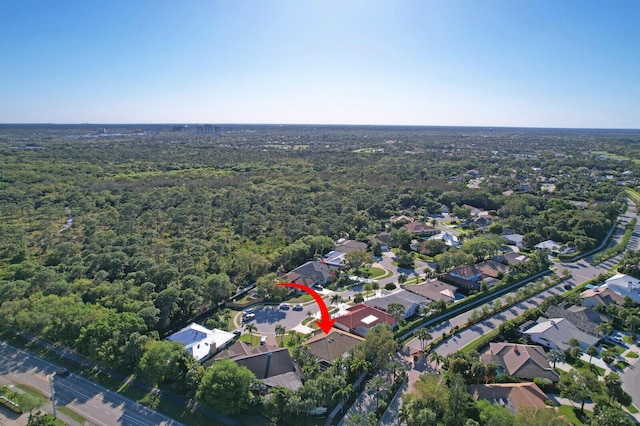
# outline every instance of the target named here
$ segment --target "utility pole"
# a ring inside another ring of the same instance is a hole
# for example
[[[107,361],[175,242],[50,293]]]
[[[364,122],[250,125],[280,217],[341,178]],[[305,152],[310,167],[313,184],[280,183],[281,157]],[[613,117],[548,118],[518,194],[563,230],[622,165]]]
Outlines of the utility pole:
[[[54,372],[51,376],[49,383],[50,387],[51,398],[53,410],[53,417],[57,419],[56,406],[55,396],[54,381],[55,374]]]

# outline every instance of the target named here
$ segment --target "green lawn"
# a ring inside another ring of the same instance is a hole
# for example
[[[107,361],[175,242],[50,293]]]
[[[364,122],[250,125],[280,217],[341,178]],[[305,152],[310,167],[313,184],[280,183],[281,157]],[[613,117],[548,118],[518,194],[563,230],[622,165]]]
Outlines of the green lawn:
[[[253,336],[252,336],[248,334],[242,334],[239,339],[241,341],[246,342],[244,343],[249,343],[253,346],[258,346],[260,342],[261,335],[257,334],[254,333]]]
[[[558,413],[565,416],[573,425],[578,426],[586,424],[589,424],[589,419],[592,413],[587,410],[582,411],[578,408],[571,406],[562,405],[558,407]]]
[[[370,279],[374,279],[382,277],[387,275],[389,273],[385,269],[376,267],[370,267],[369,270],[369,277]]]
[[[310,294],[306,293],[303,294],[297,297],[287,300],[288,303],[305,303],[310,301],[314,299],[313,298]]]
[[[622,370],[629,366],[629,363],[623,361],[619,361],[614,365],[620,369]]]
[[[639,356],[636,352],[630,351],[623,355],[628,358],[638,358]]]
[[[639,410],[632,404],[625,407],[631,414],[635,414],[639,412]]]

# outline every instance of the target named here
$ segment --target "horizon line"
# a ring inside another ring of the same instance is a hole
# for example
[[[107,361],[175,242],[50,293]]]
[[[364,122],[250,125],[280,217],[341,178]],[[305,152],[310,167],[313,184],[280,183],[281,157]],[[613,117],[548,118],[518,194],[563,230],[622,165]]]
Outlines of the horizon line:
[[[222,126],[309,126],[332,127],[348,126],[351,127],[406,127],[421,128],[430,127],[434,128],[443,127],[456,128],[519,129],[537,129],[560,130],[628,130],[632,131],[636,130],[640,131],[640,127],[556,127],[534,126],[494,125],[461,125],[439,124],[375,124],[353,123],[262,123],[236,122],[217,123],[213,122],[131,122],[125,123],[107,122],[103,123],[97,122],[70,123],[60,122],[0,122],[0,126],[93,126],[186,126],[184,127],[193,126],[209,125]]]

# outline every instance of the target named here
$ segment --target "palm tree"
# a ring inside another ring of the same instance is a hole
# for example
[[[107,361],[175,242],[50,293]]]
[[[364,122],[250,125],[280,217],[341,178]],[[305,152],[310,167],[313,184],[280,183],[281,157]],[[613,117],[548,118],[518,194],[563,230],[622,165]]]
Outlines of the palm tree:
[[[275,331],[276,337],[280,337],[280,342],[279,344],[282,348],[283,342],[283,337],[286,331],[285,327],[283,325],[279,324],[278,323],[275,327]]]
[[[586,351],[586,352],[590,357],[589,363],[591,363],[592,357],[598,355],[599,351],[598,351],[597,347],[593,346],[589,346]]]
[[[445,358],[444,356],[439,354],[436,352],[432,352],[430,355],[430,361],[435,363],[436,364],[436,368],[438,368],[440,364],[443,364],[445,360]]]
[[[553,362],[553,368],[557,367],[556,366],[556,362],[564,362],[565,358],[565,357],[564,353],[560,350],[556,349],[553,349],[548,352],[547,357],[548,361]]]
[[[244,330],[248,332],[250,336],[251,343],[253,346],[253,332],[257,331],[257,327],[253,324],[251,323],[247,323],[246,325],[245,323]]]
[[[432,339],[433,338],[428,329],[426,328],[419,328],[415,333],[415,335],[421,343],[421,349],[424,350],[427,341]]]
[[[338,294],[333,294],[330,298],[330,304],[333,305],[337,308],[339,304],[343,302],[343,301],[342,297]]]
[[[344,402],[349,396],[353,391],[353,386],[350,384],[346,384],[337,388],[332,397],[335,399],[340,401],[341,407],[341,412],[343,412],[344,408]]]
[[[602,335],[605,336],[609,335],[613,329],[613,325],[609,322],[605,322],[598,324],[596,327],[596,331]]]

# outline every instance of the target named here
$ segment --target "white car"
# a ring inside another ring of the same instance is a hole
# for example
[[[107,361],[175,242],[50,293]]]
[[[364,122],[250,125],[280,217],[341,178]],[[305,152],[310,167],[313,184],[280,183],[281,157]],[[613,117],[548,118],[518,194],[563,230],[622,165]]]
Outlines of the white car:
[[[290,304],[288,303],[282,303],[279,305],[279,309],[283,310],[287,310],[290,309]]]

